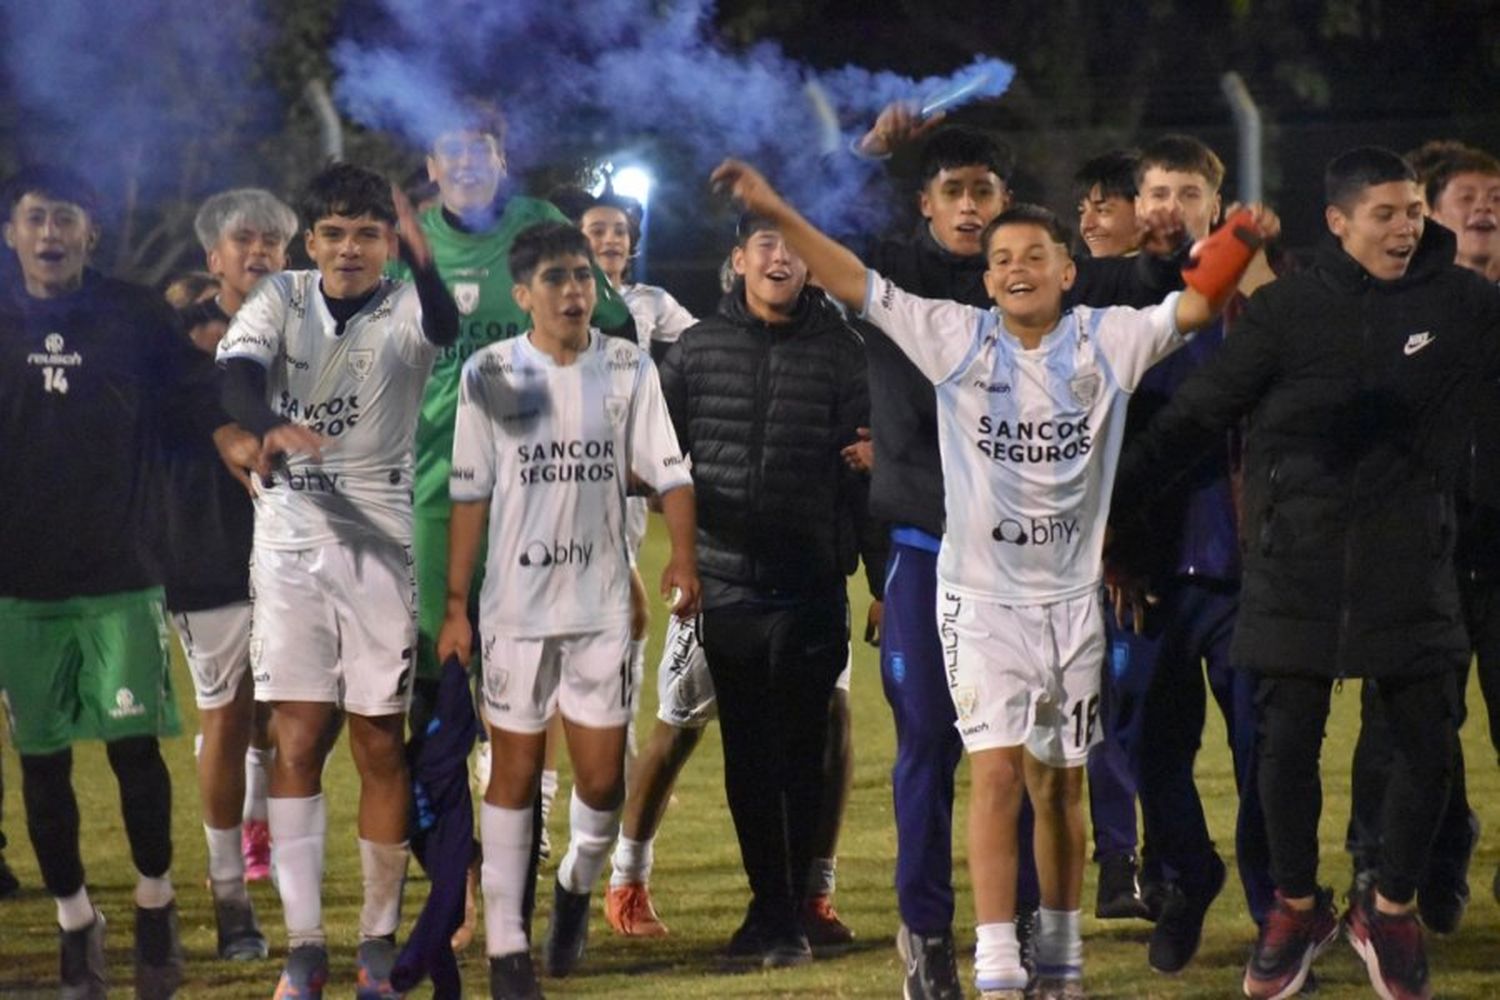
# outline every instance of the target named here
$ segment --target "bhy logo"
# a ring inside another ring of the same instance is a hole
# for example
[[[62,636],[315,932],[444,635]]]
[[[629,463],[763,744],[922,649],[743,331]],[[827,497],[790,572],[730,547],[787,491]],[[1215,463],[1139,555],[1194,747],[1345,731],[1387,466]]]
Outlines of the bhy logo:
[[[551,541],[533,540],[525,545],[519,558],[519,563],[522,567],[539,568],[548,568],[556,566],[578,566],[586,568],[591,564],[593,543],[584,543],[571,540],[555,540]]]

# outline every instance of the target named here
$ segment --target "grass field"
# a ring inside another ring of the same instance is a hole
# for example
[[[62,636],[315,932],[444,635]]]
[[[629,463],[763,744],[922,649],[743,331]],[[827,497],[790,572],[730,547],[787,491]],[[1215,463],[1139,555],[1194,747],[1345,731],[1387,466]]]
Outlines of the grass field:
[[[838,907],[859,938],[855,948],[805,968],[771,973],[725,966],[717,952],[742,917],[748,895],[722,790],[720,744],[712,728],[684,775],[656,846],[654,898],[673,934],[662,942],[613,938],[596,901],[589,956],[578,976],[543,983],[549,997],[899,997],[901,972],[891,941],[898,921],[891,882],[895,845],[889,777],[894,738],[873,648],[856,643],[853,690],[856,773],[840,851]],[[1254,933],[1238,885],[1232,880],[1209,914],[1200,955],[1182,975],[1166,978],[1150,971],[1144,955],[1149,926],[1141,921],[1097,923],[1092,918],[1093,868],[1086,881],[1084,928],[1087,982],[1092,997],[1199,998],[1238,996],[1242,965]],[[262,882],[251,890],[272,941],[273,960],[247,966],[216,961],[210,901],[202,881],[206,864],[188,736],[165,744],[174,782],[175,877],[190,968],[183,998],[270,997],[284,944],[275,892]],[[1436,992],[1444,998],[1500,997],[1500,910],[1489,888],[1500,855],[1500,783],[1482,711],[1474,710],[1464,732],[1471,799],[1486,829],[1472,872],[1474,900],[1460,934],[1430,947]],[[53,904],[43,891],[22,820],[15,753],[5,751],[7,855],[26,886],[19,898],[0,904],[0,997],[55,996],[56,938]],[[74,773],[83,815],[83,844],[91,892],[111,922],[107,946],[118,994],[125,995],[130,979],[132,872],[118,810],[117,791],[100,745],[78,748]],[[324,895],[334,966],[328,997],[350,997],[360,886],[353,824],[357,789],[347,751],[341,742],[329,772],[330,834]],[[1342,894],[1349,872],[1340,844],[1348,806],[1349,763],[1357,722],[1358,686],[1349,683],[1335,699],[1324,756],[1323,879]],[[1212,711],[1197,772],[1214,834],[1228,862],[1232,851],[1233,783],[1219,718]],[[1319,961],[1320,998],[1372,996],[1362,965],[1342,942]],[[965,983],[972,954],[972,916],[961,841],[955,844],[960,891],[956,929]],[[488,995],[482,945],[476,944],[463,963],[469,996]],[[641,559],[649,588],[664,554],[656,523]],[[189,680],[178,663],[178,690],[189,733],[195,723]],[[408,888],[407,925],[425,897],[427,883],[415,877]],[[655,685],[649,676],[641,712],[644,726],[655,716]],[[566,843],[566,805],[552,817],[553,844]],[[664,623],[654,621],[648,669],[653,675]],[[966,770],[961,768],[958,812],[966,807]],[[868,597],[855,591],[855,617],[862,618]],[[545,934],[545,901],[534,934]],[[539,898],[550,902],[551,870]],[[1477,710],[1480,695],[1474,686],[1468,703]]]

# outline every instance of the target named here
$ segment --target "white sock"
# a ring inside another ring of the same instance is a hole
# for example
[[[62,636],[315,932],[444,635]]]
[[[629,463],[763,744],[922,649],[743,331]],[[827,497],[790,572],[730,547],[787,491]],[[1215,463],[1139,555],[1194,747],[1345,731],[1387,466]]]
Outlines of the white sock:
[[[244,885],[245,866],[241,848],[242,827],[238,825],[225,829],[216,829],[205,824],[204,829],[208,850],[208,873],[213,897],[217,900],[233,900],[242,901],[248,897]]]
[[[607,863],[610,848],[618,834],[620,809],[616,808],[607,812],[594,810],[582,801],[575,786],[570,799],[570,837],[569,848],[558,869],[558,882],[568,892],[589,893]]]
[[[322,794],[304,798],[269,798],[267,805],[271,834],[276,847],[276,864],[279,876],[278,887],[282,901],[289,948],[305,944],[325,944],[326,938],[322,924],[321,893],[327,820],[326,804]]]
[[[243,820],[265,821],[267,817],[268,777],[268,767],[273,751],[269,749],[260,749],[252,746],[247,749],[245,760],[245,796],[243,806]]]
[[[612,858],[612,872],[609,885],[614,888],[633,883],[649,884],[653,861],[653,846],[654,838],[635,840],[622,835],[618,838]]]
[[[201,750],[205,735],[201,732],[196,732],[194,738],[194,754],[195,760],[201,757]]]
[[[1083,965],[1083,950],[1080,928],[1080,910],[1059,911],[1042,907],[1039,911],[1039,918],[1037,938],[1037,965],[1040,974],[1070,978],[1081,978]]]
[[[377,843],[360,838],[358,842],[363,880],[363,903],[360,916],[360,934],[362,940],[384,937],[394,934],[399,926],[402,895],[410,852],[408,843],[392,844]]]
[[[626,757],[627,763],[633,762],[637,754],[636,741],[636,725],[635,718],[640,698],[640,690],[645,674],[645,655],[647,638],[631,639],[629,650],[629,668],[633,694],[630,717],[627,721],[626,748]]]
[[[529,950],[529,941],[523,921],[523,902],[529,870],[532,841],[533,812],[531,808],[509,809],[482,802],[480,820],[483,861],[481,871],[481,886],[484,899],[486,955],[492,958]]]
[[[95,918],[95,910],[85,887],[81,887],[78,891],[68,897],[55,897],[59,925],[63,931],[79,930],[89,926]]]
[[[976,926],[975,979],[978,990],[1025,989],[1029,977],[1020,962],[1020,952],[1014,921],[999,923],[989,923]]]
[[[806,891],[806,896],[811,899],[820,896],[832,896],[836,887],[836,858],[815,858],[810,861]]]
[[[559,785],[558,770],[552,769],[542,771],[540,783],[541,806],[542,812],[541,821],[544,828],[548,825],[554,801]]]
[[[169,876],[151,877],[139,873],[134,893],[135,902],[138,907],[144,909],[158,909],[169,905],[176,896]]]

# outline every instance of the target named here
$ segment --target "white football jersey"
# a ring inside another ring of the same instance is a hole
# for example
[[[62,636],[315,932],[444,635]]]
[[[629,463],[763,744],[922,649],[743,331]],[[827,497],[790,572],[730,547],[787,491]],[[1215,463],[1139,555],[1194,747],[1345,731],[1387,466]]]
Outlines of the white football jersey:
[[[266,367],[270,408],[292,422],[306,426],[326,437],[321,459],[295,454],[265,481],[256,476],[254,545],[278,549],[302,549],[332,542],[356,545],[373,534],[390,541],[410,544],[414,431],[427,377],[438,349],[423,336],[419,300],[413,285],[386,279],[366,306],[347,322],[341,336],[319,288],[320,274],[314,271],[286,271],[263,279],[239,310],[218,349],[218,361],[247,357]]]
[[[1004,329],[999,311],[913,296],[872,270],[868,276],[864,316],[896,343],[935,385],[946,502],[946,530],[939,553],[938,574],[945,588],[960,594],[1007,604],[1049,604],[1092,593],[1101,581],[1103,539],[1130,393],[1151,365],[1184,343],[1175,323],[1176,293],[1151,309],[1073,307],[1034,350],[1026,350]]]
[[[649,352],[653,342],[667,344],[676,342],[684,331],[696,323],[696,319],[666,290],[656,286],[641,284],[626,284],[619,290],[630,312],[636,327],[637,340],[642,349]],[[628,500],[627,515],[627,537],[633,561],[647,531],[648,505],[644,498],[633,497]]]
[[[463,368],[449,490],[453,501],[489,503],[488,549],[480,612],[481,631],[528,638],[597,631],[629,621],[629,563],[625,530],[627,478],[632,473],[660,494],[692,482],[672,427],[654,365],[639,346],[591,330],[589,345],[572,364],[561,366],[531,344],[529,334],[493,344],[474,354]]]

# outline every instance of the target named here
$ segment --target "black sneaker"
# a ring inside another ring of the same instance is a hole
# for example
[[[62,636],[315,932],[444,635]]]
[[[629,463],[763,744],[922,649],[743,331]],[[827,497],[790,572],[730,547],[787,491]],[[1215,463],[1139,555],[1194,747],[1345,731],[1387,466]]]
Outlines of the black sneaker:
[[[1095,914],[1097,919],[1147,919],[1150,913],[1142,896],[1138,876],[1138,866],[1134,853],[1104,857],[1099,863],[1099,870]]]
[[[265,959],[268,954],[268,941],[258,926],[251,901],[247,897],[243,900],[214,900],[214,911],[217,934],[217,953],[220,960],[239,961],[251,961]]]
[[[562,887],[560,883],[555,883],[552,918],[544,951],[544,968],[547,975],[556,978],[566,977],[576,968],[583,956],[587,941],[591,894],[570,892]]]
[[[544,1000],[535,972],[530,952],[518,952],[489,959],[490,1000]]]
[[[1313,907],[1305,911],[1295,910],[1286,904],[1280,892],[1261,929],[1253,954],[1247,965],[1243,983],[1244,995],[1254,1000],[1282,1000],[1302,992],[1311,974],[1312,962],[1338,933],[1339,923],[1333,909],[1331,892],[1321,888],[1316,894]]]
[[[3,853],[0,853],[0,900],[11,898],[19,892],[20,886],[19,880],[5,859]]]
[[[184,959],[179,932],[177,907],[174,900],[163,907],[153,908],[137,907],[135,915],[135,937],[134,958],[136,995],[139,1000],[171,1000],[182,983],[184,968]]]
[[[1163,903],[1151,935],[1148,950],[1149,965],[1156,971],[1169,974],[1181,971],[1192,959],[1200,945],[1203,925],[1207,912],[1225,884],[1226,869],[1222,859],[1215,853],[1210,856],[1208,880],[1199,887],[1183,883],[1168,883],[1163,890]]]
[[[399,1000],[402,995],[391,983],[391,975],[398,957],[393,936],[362,940],[358,947],[356,955],[356,979],[355,1000]]]
[[[904,924],[899,927],[896,938],[896,946],[904,967],[904,981],[903,1000],[963,1000],[963,991],[959,983],[954,943],[951,931],[932,936],[915,935]]]
[[[1395,915],[1376,911],[1373,891],[1367,891],[1351,906],[1345,917],[1346,936],[1365,964],[1371,983],[1377,994],[1386,1000],[1428,1000],[1432,996],[1421,926],[1414,913]]]
[[[107,996],[107,966],[104,947],[106,920],[96,907],[93,922],[84,928],[72,931],[59,931],[60,979],[61,983],[60,1000],[104,1000]]]
[[[1417,900],[1419,913],[1426,928],[1437,935],[1450,935],[1458,930],[1470,899],[1470,890],[1467,879],[1469,864],[1480,835],[1480,821],[1471,810],[1468,817],[1469,838],[1466,847],[1458,856],[1440,859],[1435,857],[1430,861],[1425,880],[1418,886]]]
[[[732,934],[724,950],[727,956],[733,958],[746,958],[762,956],[766,949],[766,944],[770,936],[769,929],[754,901],[752,901],[741,924]]]
[[[764,968],[788,968],[808,964],[814,959],[807,936],[799,930],[791,930],[770,935],[766,940],[766,945],[762,952],[761,963]]]

